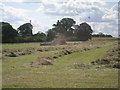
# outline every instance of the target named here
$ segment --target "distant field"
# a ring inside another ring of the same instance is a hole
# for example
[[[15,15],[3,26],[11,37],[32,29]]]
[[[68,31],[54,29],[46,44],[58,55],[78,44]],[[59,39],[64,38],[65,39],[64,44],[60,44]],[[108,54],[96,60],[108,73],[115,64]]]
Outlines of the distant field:
[[[4,44],[3,43],[2,48],[6,49],[4,48],[17,48],[30,47],[39,47],[40,46],[40,42],[35,42],[37,43],[34,42],[32,43],[18,43],[8,44]],[[120,39],[120,38],[108,37],[93,37],[92,40],[116,40]],[[72,42],[67,42],[67,44],[79,44],[83,42],[80,41],[76,41]]]
[[[3,49],[8,48],[20,48],[33,46],[35,47],[39,47],[40,45],[40,43],[14,43],[12,44],[3,44],[2,47]]]
[[[114,40],[119,38],[109,37],[92,37],[92,40],[105,40],[103,39],[110,40]]]
[[[118,86],[118,69],[107,67],[113,64],[108,64],[108,66],[104,65],[92,65],[91,62],[101,59],[108,56],[107,55],[108,51],[117,48],[117,41],[115,40],[111,41],[107,40],[92,40],[94,41],[76,42],[69,42],[68,41],[66,45],[48,46],[39,46],[39,43],[31,43],[11,44],[3,44],[3,88],[117,88]],[[50,63],[45,63],[47,61]]]

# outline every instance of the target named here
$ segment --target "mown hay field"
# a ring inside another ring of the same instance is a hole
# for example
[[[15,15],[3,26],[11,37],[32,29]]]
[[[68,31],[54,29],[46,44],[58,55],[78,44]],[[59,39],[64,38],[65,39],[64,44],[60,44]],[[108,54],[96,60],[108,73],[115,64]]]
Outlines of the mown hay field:
[[[42,46],[38,43],[8,44],[3,44],[2,66],[3,68],[3,80],[2,84],[3,88],[117,88],[118,86],[118,78],[119,60],[117,57],[116,53],[119,51],[118,46],[118,41],[116,40],[92,40],[94,41],[90,41],[80,42],[81,41],[75,42],[69,42],[68,41],[66,45],[46,46]]]

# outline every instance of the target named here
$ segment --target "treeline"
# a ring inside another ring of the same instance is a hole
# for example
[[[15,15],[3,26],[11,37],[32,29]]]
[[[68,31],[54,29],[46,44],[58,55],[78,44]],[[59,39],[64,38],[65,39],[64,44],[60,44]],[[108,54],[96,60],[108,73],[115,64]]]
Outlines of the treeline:
[[[53,24],[53,28],[48,30],[47,34],[48,38],[49,41],[53,40],[55,38],[56,34],[56,33],[60,33],[65,36],[66,40],[77,40],[84,41],[88,40],[92,38],[92,34],[93,30],[92,30],[90,25],[86,23],[81,23],[80,25],[76,25],[76,21],[75,21],[71,18],[63,18],[62,20],[58,20],[56,24]]]
[[[16,30],[12,27],[13,26],[6,22],[2,22],[1,23],[0,22],[1,26],[0,30],[1,29],[0,31],[2,31],[2,43],[16,43],[31,42],[43,42],[47,40],[47,35],[45,33],[39,32],[37,34],[33,34],[32,32],[33,26],[32,27],[31,23],[26,23],[22,25]]]
[[[101,32],[97,34],[93,34],[92,37],[112,37],[112,35],[103,34],[102,32]]]
[[[96,37],[96,35],[92,35],[93,31],[94,30],[92,30],[90,25],[86,23],[81,23],[80,25],[76,25],[76,21],[75,21],[71,18],[63,18],[62,20],[58,20],[54,25],[53,23],[53,28],[48,30],[46,33],[40,32],[41,31],[37,32],[39,33],[33,34],[33,25],[30,23],[26,23],[18,27],[17,30],[12,27],[13,26],[6,22],[0,22],[0,31],[2,31],[2,43],[15,43],[32,42],[40,42],[51,41],[55,38],[58,33],[62,34],[65,38],[67,40],[75,40],[73,41],[77,40],[84,41],[88,40],[92,38],[93,37],[91,36]]]

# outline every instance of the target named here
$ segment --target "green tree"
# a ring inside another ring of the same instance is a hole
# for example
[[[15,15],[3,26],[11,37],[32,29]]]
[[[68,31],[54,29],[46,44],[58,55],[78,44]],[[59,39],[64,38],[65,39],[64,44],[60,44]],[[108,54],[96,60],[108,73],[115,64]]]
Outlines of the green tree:
[[[22,25],[18,28],[18,32],[20,36],[25,37],[32,36],[33,35],[32,32],[33,27],[31,23],[26,23]]]
[[[77,38],[77,40],[80,40],[85,41],[91,39],[93,30],[92,30],[90,25],[86,23],[81,23],[80,25],[76,25],[75,30],[75,34]]]
[[[41,32],[37,32],[39,33],[33,35],[34,37],[34,41],[41,42],[46,41],[47,37],[45,33]]]
[[[105,34],[101,32],[97,34],[93,34],[92,37],[112,37],[112,35]]]
[[[53,24],[54,27],[53,30],[58,33],[61,33],[66,36],[70,36],[73,35],[74,28],[73,30],[72,26],[74,26],[76,22],[71,18],[63,18],[63,19],[59,21],[59,19],[56,24]]]
[[[55,37],[56,34],[54,30],[50,29],[47,31],[47,41],[52,41]]]
[[[5,22],[0,22],[2,26],[1,25],[0,29],[2,29],[2,41],[3,43],[16,42],[15,39],[17,37],[18,33],[9,23]]]

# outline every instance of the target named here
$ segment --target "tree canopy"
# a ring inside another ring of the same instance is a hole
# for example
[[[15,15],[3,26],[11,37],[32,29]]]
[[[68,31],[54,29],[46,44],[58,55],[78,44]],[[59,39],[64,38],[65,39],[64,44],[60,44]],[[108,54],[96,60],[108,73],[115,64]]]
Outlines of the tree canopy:
[[[108,35],[101,32],[97,34],[93,34],[92,37],[112,37],[112,35]]]
[[[5,22],[1,22],[2,24],[1,28],[2,30],[2,42],[8,43],[9,42],[14,42],[15,38],[16,36],[17,38],[18,33],[9,23]]]
[[[91,39],[93,30],[92,31],[91,26],[86,23],[81,23],[81,24],[76,26],[75,33],[75,34],[77,38],[77,40],[80,40],[85,41]]]
[[[51,29],[53,30],[57,33],[61,33],[66,36],[74,35],[73,34],[73,30],[72,26],[74,26],[76,22],[71,18],[63,18],[63,19],[59,21],[59,19],[56,24],[53,24],[54,27]]]
[[[49,29],[47,32],[47,41],[52,41],[55,37],[56,34],[54,30],[53,29]]]
[[[38,31],[38,33],[34,34],[32,33],[33,25],[30,23],[26,23],[18,27],[18,28],[16,31],[9,23],[5,22],[0,22],[0,32],[2,32],[2,36],[0,33],[0,37],[2,37],[2,42],[5,43],[10,43],[15,42],[19,43],[20,41],[20,43],[25,42],[42,42],[55,40],[57,34],[62,35],[60,36],[64,36],[64,39],[67,40],[72,40],[70,41],[75,40],[73,41],[77,40],[84,41],[91,39],[93,37],[112,37],[111,35],[103,34],[104,33],[94,34],[92,36],[93,31],[91,27],[88,23],[85,22],[78,25],[76,25],[76,21],[74,19],[70,18],[64,18],[60,20],[58,20],[54,25],[53,23],[53,28],[50,29],[45,33]]]
[[[38,41],[42,42],[46,41],[47,37],[45,33],[39,31],[39,32],[33,35],[34,40],[38,42],[40,42]]]
[[[48,39],[49,37],[48,41],[50,39],[51,40],[55,38],[55,34],[60,33],[64,35],[67,39],[71,40],[75,39],[73,40],[80,40],[85,41],[91,39],[91,37],[93,30],[92,30],[90,25],[86,23],[82,23],[79,25],[75,25],[76,22],[71,18],[63,18],[62,20],[58,20],[56,24],[53,24],[53,28],[49,30],[48,31]]]
[[[28,36],[32,36],[33,35],[32,31],[33,27],[31,23],[26,23],[22,25],[18,28],[18,32],[20,36],[24,37]]]

